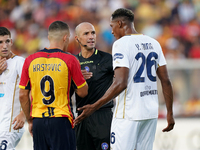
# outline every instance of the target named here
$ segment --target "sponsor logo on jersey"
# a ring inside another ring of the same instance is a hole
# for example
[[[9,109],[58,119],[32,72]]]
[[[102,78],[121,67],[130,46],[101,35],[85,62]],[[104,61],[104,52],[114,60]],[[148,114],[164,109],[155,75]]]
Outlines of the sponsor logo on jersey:
[[[140,97],[151,95],[157,95],[158,93],[158,91],[156,90],[150,90],[146,91],[140,92]]]
[[[106,142],[102,143],[101,146],[102,150],[107,150],[109,146],[108,145]]]
[[[92,61],[86,61],[84,62],[80,62],[80,65],[87,64],[95,63]]]
[[[91,69],[87,66],[85,66],[85,69],[88,73],[90,70]]]
[[[113,57],[114,61],[117,59],[123,59],[124,57],[124,55],[120,53],[115,53],[114,55],[114,59]]]
[[[145,88],[145,90],[150,90],[151,88],[151,86],[146,85]]]
[[[3,86],[7,83],[3,82],[0,82],[0,98],[4,97],[5,93],[4,92],[4,87]],[[0,150],[1,150],[1,149],[0,148]]]
[[[0,98],[4,97],[5,94],[4,93],[0,93]]]

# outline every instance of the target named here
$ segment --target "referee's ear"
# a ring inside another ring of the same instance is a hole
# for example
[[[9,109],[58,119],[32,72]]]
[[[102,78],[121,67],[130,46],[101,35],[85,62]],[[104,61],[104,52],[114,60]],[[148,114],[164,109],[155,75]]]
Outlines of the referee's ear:
[[[79,43],[78,40],[78,36],[76,34],[75,39],[75,40],[78,44]]]

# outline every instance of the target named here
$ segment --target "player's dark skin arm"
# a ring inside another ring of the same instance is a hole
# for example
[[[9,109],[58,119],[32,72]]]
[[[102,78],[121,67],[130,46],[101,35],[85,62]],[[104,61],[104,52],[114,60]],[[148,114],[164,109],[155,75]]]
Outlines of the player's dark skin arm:
[[[166,65],[162,66],[157,69],[157,74],[161,82],[163,93],[166,105],[167,111],[167,118],[168,126],[161,131],[166,132],[167,132],[173,129],[173,128],[175,124],[175,122],[173,116],[173,112],[172,108],[173,104],[173,94],[172,87],[171,83],[169,79],[167,70]]]
[[[30,115],[30,109],[31,103],[29,97],[29,93],[30,91],[26,89],[20,89],[19,95],[19,99],[21,104],[22,109],[26,117],[27,121],[29,124],[29,131],[32,136],[32,117]]]
[[[98,101],[93,104],[89,105],[86,105],[80,108],[78,108],[78,111],[82,110],[83,112],[75,119],[74,123],[75,125],[79,123],[84,119],[100,108],[100,107],[108,102],[112,99],[119,95],[125,88],[126,90],[128,78],[129,73],[129,69],[125,67],[119,67],[117,68],[116,68],[114,72],[115,72],[115,78],[112,84],[108,90],[106,92],[103,97],[98,100]]]

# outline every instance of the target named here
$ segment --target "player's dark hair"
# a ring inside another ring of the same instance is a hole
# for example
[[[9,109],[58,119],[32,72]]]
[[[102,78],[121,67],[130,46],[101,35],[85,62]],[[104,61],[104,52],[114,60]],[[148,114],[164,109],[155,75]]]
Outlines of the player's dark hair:
[[[11,33],[10,32],[7,28],[3,27],[0,27],[0,36],[1,36],[9,35],[11,38]]]
[[[119,17],[122,17],[127,20],[131,22],[135,21],[134,20],[134,15],[132,11],[128,9],[124,8],[120,8],[116,10],[115,10],[111,16],[112,16],[112,20],[113,20]]]
[[[67,23],[60,21],[56,21],[52,23],[50,24],[52,25],[50,25],[48,30],[51,31],[57,31],[68,30],[69,32],[69,27]]]

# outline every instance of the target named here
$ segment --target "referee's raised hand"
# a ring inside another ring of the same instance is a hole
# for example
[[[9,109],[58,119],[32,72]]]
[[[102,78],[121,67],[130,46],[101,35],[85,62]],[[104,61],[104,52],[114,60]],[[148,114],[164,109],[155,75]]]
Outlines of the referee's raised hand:
[[[93,75],[93,73],[91,72],[89,72],[85,70],[81,70],[82,73],[84,77],[85,80],[86,78],[86,80],[91,78]]]

